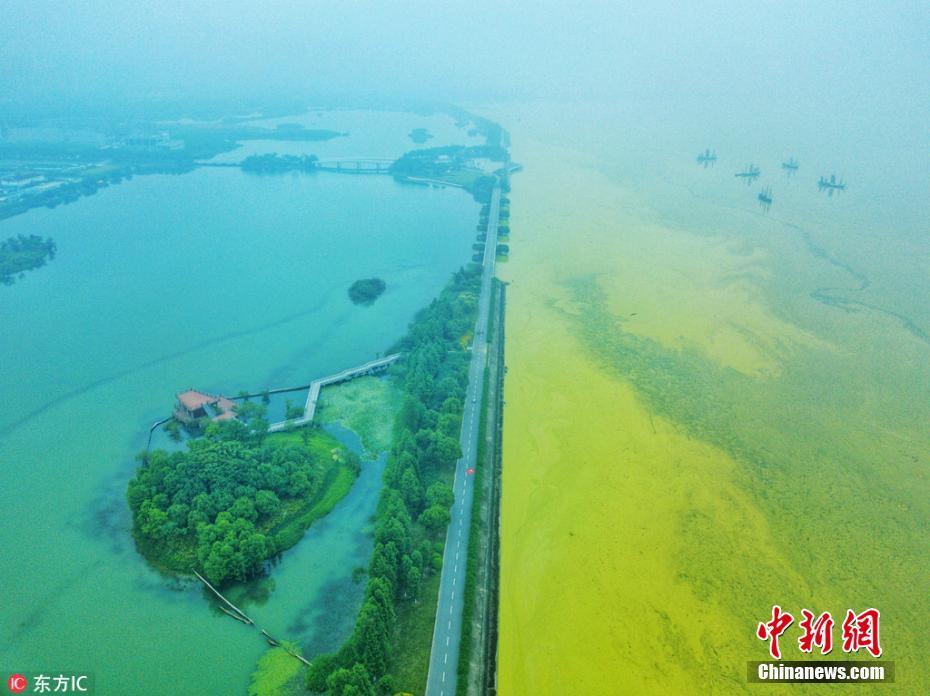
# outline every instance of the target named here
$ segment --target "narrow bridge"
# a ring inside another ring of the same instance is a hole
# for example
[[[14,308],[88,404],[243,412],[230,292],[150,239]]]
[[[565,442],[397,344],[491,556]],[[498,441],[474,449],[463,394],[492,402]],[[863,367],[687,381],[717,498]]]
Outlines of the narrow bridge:
[[[395,161],[391,159],[373,158],[341,158],[339,159],[322,159],[317,161],[316,168],[322,171],[327,171],[339,173],[360,174],[389,174],[391,165]]]
[[[357,377],[375,374],[385,370],[400,358],[401,354],[397,353],[377,359],[314,381],[310,384],[307,399],[302,417],[275,423],[269,426],[268,432],[277,432],[304,425],[313,421],[320,393],[323,387],[337,384],[348,381]]]

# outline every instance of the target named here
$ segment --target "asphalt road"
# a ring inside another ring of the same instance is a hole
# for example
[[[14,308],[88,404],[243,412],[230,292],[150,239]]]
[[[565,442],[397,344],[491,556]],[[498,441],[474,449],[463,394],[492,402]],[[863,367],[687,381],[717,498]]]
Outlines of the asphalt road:
[[[466,472],[476,466],[480,414],[483,392],[483,379],[488,347],[486,333],[491,294],[491,282],[494,275],[499,217],[500,189],[495,187],[491,198],[480,295],[460,441],[463,456],[456,465],[453,487],[455,498],[451,512],[444,552],[436,618],[433,635],[426,696],[450,696],[455,695],[460,644],[462,611],[473,496],[475,485],[474,476]]]

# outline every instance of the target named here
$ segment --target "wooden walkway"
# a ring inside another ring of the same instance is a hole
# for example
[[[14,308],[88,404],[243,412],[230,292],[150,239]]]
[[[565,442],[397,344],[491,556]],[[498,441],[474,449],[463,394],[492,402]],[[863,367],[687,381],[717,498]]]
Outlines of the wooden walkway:
[[[227,615],[243,624],[258,627],[252,619],[236,606],[233,604],[203,576],[194,569],[192,569],[193,574],[218,598],[227,606],[219,605],[219,609]],[[296,652],[272,636],[264,629],[260,627],[260,632],[265,638],[268,644],[274,647],[279,647],[287,653],[299,660],[309,667],[313,665],[299,653]]]
[[[333,374],[314,381],[310,384],[307,399],[302,417],[273,423],[269,427],[268,432],[277,432],[304,425],[313,421],[321,391],[324,386],[329,386],[348,381],[357,377],[375,374],[385,370],[400,358],[401,354],[397,353],[367,362],[362,365]]]

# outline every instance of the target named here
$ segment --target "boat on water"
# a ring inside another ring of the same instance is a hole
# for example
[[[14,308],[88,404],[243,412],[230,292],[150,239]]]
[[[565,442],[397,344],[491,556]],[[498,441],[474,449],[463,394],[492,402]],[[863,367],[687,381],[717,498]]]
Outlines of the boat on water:
[[[828,196],[832,196],[834,192],[838,193],[846,190],[846,184],[840,179],[838,181],[836,175],[830,175],[829,180],[825,176],[821,176],[818,182],[818,188],[821,192],[826,191]]]
[[[773,201],[772,190],[771,186],[767,186],[758,193],[757,198],[760,203],[760,205],[764,210],[768,210],[771,205]]]
[[[760,168],[752,164],[748,164],[744,169],[734,174],[734,177],[746,179],[747,183],[751,183],[759,177],[761,173]]]
[[[709,149],[707,149],[703,152],[697,156],[697,162],[705,167],[712,166],[716,162],[717,158],[716,152]]]

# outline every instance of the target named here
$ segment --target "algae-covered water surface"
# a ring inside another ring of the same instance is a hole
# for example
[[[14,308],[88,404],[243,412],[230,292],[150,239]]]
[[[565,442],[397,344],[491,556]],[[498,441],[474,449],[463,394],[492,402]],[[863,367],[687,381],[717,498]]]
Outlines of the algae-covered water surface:
[[[558,693],[567,682],[586,693],[730,693],[758,687],[746,684],[746,662],[768,658],[768,646],[754,635],[776,603],[800,620],[802,608],[833,612],[838,643],[846,609],[880,608],[884,657],[897,663],[897,688],[906,694],[927,691],[930,673],[920,658],[930,646],[920,622],[928,613],[928,432],[930,369],[928,286],[925,261],[930,245],[916,215],[881,212],[880,195],[833,200],[796,181],[780,182],[782,206],[766,213],[724,173],[676,161],[672,142],[659,147],[639,139],[643,131],[593,128],[590,145],[574,135],[568,148],[565,123],[578,123],[593,112],[559,106],[550,109],[550,122],[515,130],[515,155],[528,165],[513,195],[513,242],[520,250],[502,272],[509,282],[502,562],[501,682],[507,693]],[[781,638],[785,659],[799,659],[797,622]]]

